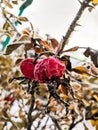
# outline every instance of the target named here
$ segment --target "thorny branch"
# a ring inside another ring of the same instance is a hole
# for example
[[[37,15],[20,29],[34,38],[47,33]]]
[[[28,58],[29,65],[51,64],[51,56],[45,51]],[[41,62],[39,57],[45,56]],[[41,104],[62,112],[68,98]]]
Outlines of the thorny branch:
[[[58,53],[59,56],[62,52],[65,46],[68,42],[71,35],[75,29],[75,27],[79,25],[78,22],[78,21],[81,17],[81,16],[86,8],[88,7],[91,0],[84,0],[83,3],[82,2],[80,8],[75,17],[68,29],[68,30],[63,38],[63,41],[62,46],[59,52]]]

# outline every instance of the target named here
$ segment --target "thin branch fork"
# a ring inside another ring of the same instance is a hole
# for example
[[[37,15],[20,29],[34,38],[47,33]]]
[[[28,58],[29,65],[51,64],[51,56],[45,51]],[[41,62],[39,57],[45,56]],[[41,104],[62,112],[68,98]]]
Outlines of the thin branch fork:
[[[33,123],[32,118],[32,112],[34,108],[35,100],[34,94],[35,90],[36,84],[34,81],[32,84],[31,97],[31,102],[30,107],[28,113],[28,123],[27,130],[31,130],[32,124]]]
[[[63,38],[62,46],[59,52],[58,53],[59,56],[62,52],[66,44],[68,44],[69,40],[69,39],[71,35],[75,29],[76,26],[78,26],[78,22],[81,17],[81,16],[86,8],[89,7],[89,4],[91,0],[84,0],[81,4],[80,8],[77,13],[74,19],[68,29],[68,30]]]
[[[62,129],[57,120],[57,119],[52,116],[49,115],[49,116],[52,120],[56,127],[57,128],[59,129],[57,130],[62,130]]]

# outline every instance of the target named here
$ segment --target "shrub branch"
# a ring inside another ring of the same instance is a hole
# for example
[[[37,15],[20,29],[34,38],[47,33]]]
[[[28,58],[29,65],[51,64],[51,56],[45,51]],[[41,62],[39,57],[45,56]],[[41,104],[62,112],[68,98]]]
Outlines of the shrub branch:
[[[79,25],[78,22],[82,15],[84,11],[88,6],[89,8],[89,4],[91,0],[84,0],[81,4],[80,8],[77,13],[74,19],[68,29],[68,30],[63,38],[62,46],[59,52],[58,51],[59,56],[62,52],[66,44],[68,44],[69,40],[69,39],[71,35],[75,29],[75,27]]]

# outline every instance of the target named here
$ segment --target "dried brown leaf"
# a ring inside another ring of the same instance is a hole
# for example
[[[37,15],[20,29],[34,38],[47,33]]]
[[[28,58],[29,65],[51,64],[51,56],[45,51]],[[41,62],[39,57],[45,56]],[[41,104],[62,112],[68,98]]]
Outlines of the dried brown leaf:
[[[80,74],[88,74],[89,71],[86,67],[82,66],[78,66],[74,68],[72,68],[72,72],[73,71]]]
[[[10,26],[11,25],[7,22],[5,22],[3,26],[3,30],[8,30],[8,29]]]
[[[26,29],[21,32],[24,34],[29,35],[30,34],[28,30]]]
[[[27,34],[23,34],[25,35],[20,36],[19,41],[23,41],[28,39],[28,35]]]
[[[14,34],[9,32],[4,34],[9,37],[13,37]]]
[[[24,59],[20,58],[16,60],[15,65],[19,64],[19,63]]]
[[[27,22],[28,20],[28,18],[27,17],[23,17],[21,16],[17,18],[20,22],[21,21]]]
[[[25,43],[25,51],[30,50],[32,47],[32,43]]]
[[[18,1],[16,0],[12,0],[12,3],[17,5],[18,3]]]
[[[56,49],[54,48],[58,47],[59,43],[55,38],[52,38],[48,40],[52,41],[51,42],[53,48]]]
[[[79,49],[79,46],[76,46],[67,50],[63,51],[64,52],[76,51]]]
[[[18,43],[20,44],[16,43],[18,44],[12,44],[8,45],[6,50],[5,55],[9,55],[10,54],[15,50],[23,44]]]
[[[57,111],[57,107],[49,107],[49,110],[55,112]]]
[[[10,3],[6,0],[3,0],[4,3],[7,7],[12,8],[14,7],[10,4],[12,3]]]
[[[34,47],[34,49],[36,53],[40,53],[40,55],[43,51],[43,49],[38,47]]]
[[[47,41],[39,40],[38,40],[40,44],[44,47],[45,47],[46,50],[51,51],[52,51],[52,47],[51,46]]]

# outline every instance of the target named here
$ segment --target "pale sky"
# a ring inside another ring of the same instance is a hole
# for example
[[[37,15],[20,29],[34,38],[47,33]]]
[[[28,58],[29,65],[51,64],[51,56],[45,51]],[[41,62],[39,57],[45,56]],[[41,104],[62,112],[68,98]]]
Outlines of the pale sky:
[[[67,30],[78,10],[80,6],[78,0],[34,0],[34,1],[25,11],[23,15],[26,15],[33,24],[34,28],[38,28],[40,30],[40,34],[42,35],[49,34],[53,37],[57,38],[60,41],[63,35],[65,35],[65,34]],[[98,7],[97,7],[90,13],[87,9],[82,16],[82,17],[79,22],[82,26],[77,28],[76,31],[77,32],[74,32],[70,39],[70,41],[68,45],[72,47],[73,46],[79,45],[80,46],[88,46],[98,49]]]
[[[78,0],[34,0],[32,4],[27,8],[25,10],[22,16],[26,16],[32,23],[35,29],[39,29],[39,33],[41,36],[45,36],[45,34],[51,34],[49,35],[55,38],[59,41],[60,41],[65,34],[68,28],[75,16],[80,6],[80,2],[79,4]],[[96,7],[91,13],[86,9],[79,22],[82,26],[81,27],[77,27],[75,32],[72,35],[69,42],[68,46],[65,47],[67,48],[79,45],[80,46],[85,47],[83,46],[89,47],[87,46],[94,48],[94,49],[98,49],[98,7]],[[23,28],[24,28],[29,25],[26,23],[25,23],[23,24]],[[15,14],[18,15],[18,8],[16,8]],[[16,27],[20,29],[21,26],[19,25]]]

